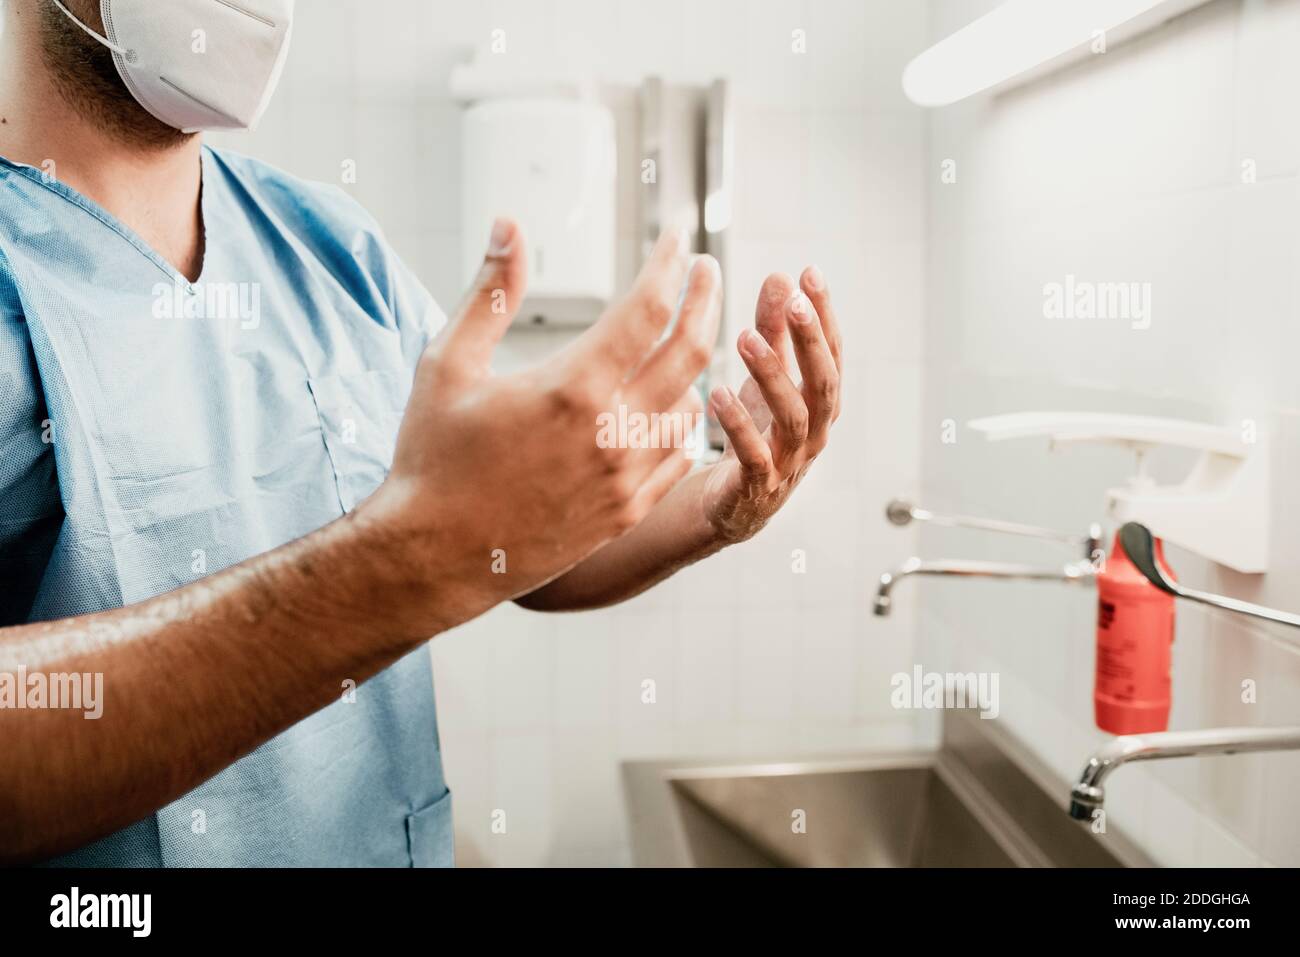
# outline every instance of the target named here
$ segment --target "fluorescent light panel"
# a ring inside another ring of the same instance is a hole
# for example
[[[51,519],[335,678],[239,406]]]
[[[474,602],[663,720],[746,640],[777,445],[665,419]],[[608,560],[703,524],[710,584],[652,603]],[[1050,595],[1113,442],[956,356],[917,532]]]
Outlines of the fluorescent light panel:
[[[916,56],[904,70],[902,81],[905,93],[914,103],[929,107],[949,105],[974,94],[1021,82],[1089,55],[1099,30],[1105,32],[1107,48],[1208,0],[1006,0],[1000,6]]]

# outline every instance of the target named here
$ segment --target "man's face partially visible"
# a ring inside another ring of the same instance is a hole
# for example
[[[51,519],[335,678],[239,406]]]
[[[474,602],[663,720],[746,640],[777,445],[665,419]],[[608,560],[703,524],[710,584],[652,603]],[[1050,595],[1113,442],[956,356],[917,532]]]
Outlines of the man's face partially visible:
[[[114,62],[112,52],[76,25],[49,0],[31,0],[38,16],[41,56],[60,94],[72,107],[121,140],[146,149],[173,147],[192,136],[160,122],[138,104],[123,82]],[[63,0],[65,6],[90,29],[105,34],[99,0]]]

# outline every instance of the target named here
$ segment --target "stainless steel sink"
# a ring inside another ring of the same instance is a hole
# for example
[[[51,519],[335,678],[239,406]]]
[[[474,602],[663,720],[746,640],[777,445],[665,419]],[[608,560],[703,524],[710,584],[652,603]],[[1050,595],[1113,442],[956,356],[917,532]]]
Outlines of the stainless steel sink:
[[[790,772],[760,768],[744,776],[677,777],[671,780],[695,864],[702,866],[1013,866],[1021,861],[993,836],[993,828],[964,803],[939,766],[923,761],[894,761],[883,766]]]
[[[932,752],[888,753],[791,762],[771,761],[741,765],[715,761],[629,762],[623,767],[635,863],[647,866],[757,867],[772,866],[851,867],[1144,866],[1151,862],[1119,833],[1097,834],[1067,816],[1069,784],[1048,773],[1002,731],[969,712],[947,712],[942,747]]]

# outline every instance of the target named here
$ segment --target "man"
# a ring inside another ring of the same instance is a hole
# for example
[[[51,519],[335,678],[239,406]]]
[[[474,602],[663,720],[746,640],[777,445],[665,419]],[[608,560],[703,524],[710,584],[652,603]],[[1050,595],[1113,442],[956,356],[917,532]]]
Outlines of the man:
[[[692,388],[716,336],[722,280],[710,257],[688,261],[683,233],[660,240],[629,294],[556,358],[526,373],[493,378],[488,363],[525,290],[525,239],[511,221],[498,221],[478,282],[443,333],[443,316],[363,211],[338,190],[301,182],[253,160],[204,148],[195,130],[249,126],[265,106],[284,58],[293,1],[8,0],[0,58],[0,672],[19,693],[102,676],[97,712],[0,701],[0,859],[96,865],[434,865],[451,863],[450,799],[439,760],[426,640],[511,599],[538,611],[595,607],[630,597],[701,557],[753,535],[783,503],[824,443],[838,403],[839,337],[821,274],[768,278],[740,352],[752,376],[740,398],[723,388],[710,397],[731,444],[722,462],[691,472],[682,448],[605,448],[595,440],[600,413],[619,409],[693,416],[700,408]]]

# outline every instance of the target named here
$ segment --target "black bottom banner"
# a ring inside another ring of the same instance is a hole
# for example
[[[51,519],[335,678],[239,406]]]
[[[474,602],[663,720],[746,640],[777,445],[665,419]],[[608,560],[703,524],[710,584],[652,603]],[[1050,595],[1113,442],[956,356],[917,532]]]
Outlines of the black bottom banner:
[[[1196,935],[1226,947],[1254,932],[1285,933],[1295,916],[1295,872],[1283,870],[827,870],[820,871],[684,870],[466,870],[443,871],[267,870],[88,871],[0,870],[0,910],[6,943],[76,936],[78,945],[258,941],[269,935],[332,945],[422,934],[461,940],[467,931],[494,943],[515,933],[537,942],[557,933],[570,942],[586,937],[607,947],[617,940],[653,939],[674,929],[734,942],[849,931],[865,943],[917,934],[930,941],[951,935],[974,942],[1033,939],[1082,942],[1101,934],[1174,940]]]

